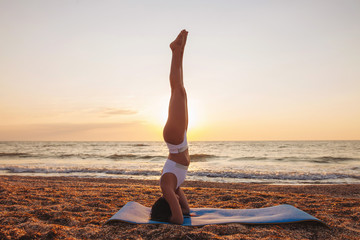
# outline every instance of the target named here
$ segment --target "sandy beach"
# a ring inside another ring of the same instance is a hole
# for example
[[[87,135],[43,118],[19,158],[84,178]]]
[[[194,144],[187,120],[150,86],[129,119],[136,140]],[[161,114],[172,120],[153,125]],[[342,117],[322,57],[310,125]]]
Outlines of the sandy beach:
[[[360,239],[360,185],[273,185],[251,184],[232,184],[197,182],[188,182],[184,184],[183,188],[188,197],[190,207],[243,208],[254,208],[267,207],[282,204],[290,204],[324,221],[329,227],[314,222],[274,225],[247,225],[237,224],[211,225],[200,227],[188,227],[172,225],[137,225],[119,222],[105,225],[107,220],[129,201],[136,201],[146,206],[150,206],[161,195],[156,181],[146,181],[119,179],[106,179],[84,178],[0,176],[0,239]]]

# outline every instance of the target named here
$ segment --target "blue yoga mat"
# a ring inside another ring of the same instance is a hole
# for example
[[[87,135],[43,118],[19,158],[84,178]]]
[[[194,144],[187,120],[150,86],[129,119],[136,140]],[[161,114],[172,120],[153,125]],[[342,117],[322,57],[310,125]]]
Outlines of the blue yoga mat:
[[[276,206],[256,209],[226,209],[204,208],[191,208],[191,212],[197,216],[185,217],[183,225],[186,226],[200,226],[212,224],[240,223],[245,224],[271,224],[290,223],[308,221],[315,221],[323,223],[322,221],[303,211],[291,205],[284,204]],[[129,202],[124,206],[106,222],[119,221],[138,224],[170,224],[167,222],[161,222],[150,220],[150,213],[151,209],[136,202]]]

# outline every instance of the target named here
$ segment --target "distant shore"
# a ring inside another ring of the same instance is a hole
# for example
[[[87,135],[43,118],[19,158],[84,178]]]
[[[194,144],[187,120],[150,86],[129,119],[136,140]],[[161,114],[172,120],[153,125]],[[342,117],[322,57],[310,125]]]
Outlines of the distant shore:
[[[189,227],[170,225],[137,225],[125,223],[115,223],[108,225],[103,225],[107,220],[129,201],[136,201],[149,207],[160,195],[158,181],[142,180],[91,178],[48,177],[0,176],[0,239],[63,239],[67,238],[86,239],[238,239],[360,239],[360,184],[324,185],[274,185],[196,182],[186,182],[183,188],[188,197],[190,207],[243,208],[254,208],[267,207],[282,204],[290,204],[318,218],[326,223],[329,228],[321,224],[312,222],[291,224],[273,225],[245,225],[239,224],[211,225],[200,227]]]

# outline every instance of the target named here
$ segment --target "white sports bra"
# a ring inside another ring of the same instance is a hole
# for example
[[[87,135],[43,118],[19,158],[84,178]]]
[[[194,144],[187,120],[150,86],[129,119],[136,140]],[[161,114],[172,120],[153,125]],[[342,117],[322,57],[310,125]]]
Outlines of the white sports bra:
[[[188,145],[187,141],[186,130],[184,134],[184,138],[183,142],[177,145],[171,144],[166,142],[168,148],[170,153],[175,154],[183,152],[187,149],[188,149]]]

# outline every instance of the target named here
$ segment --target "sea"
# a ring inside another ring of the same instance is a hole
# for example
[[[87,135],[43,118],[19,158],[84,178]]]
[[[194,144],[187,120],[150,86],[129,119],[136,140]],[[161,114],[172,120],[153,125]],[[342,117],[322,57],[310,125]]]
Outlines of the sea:
[[[197,141],[188,143],[191,160],[187,176],[187,180],[214,182],[241,183],[288,184],[360,184],[360,141],[207,141]],[[167,158],[168,152],[165,142],[35,142],[0,142],[0,175],[37,176],[85,177],[100,178],[121,178],[158,180],[164,163]]]

